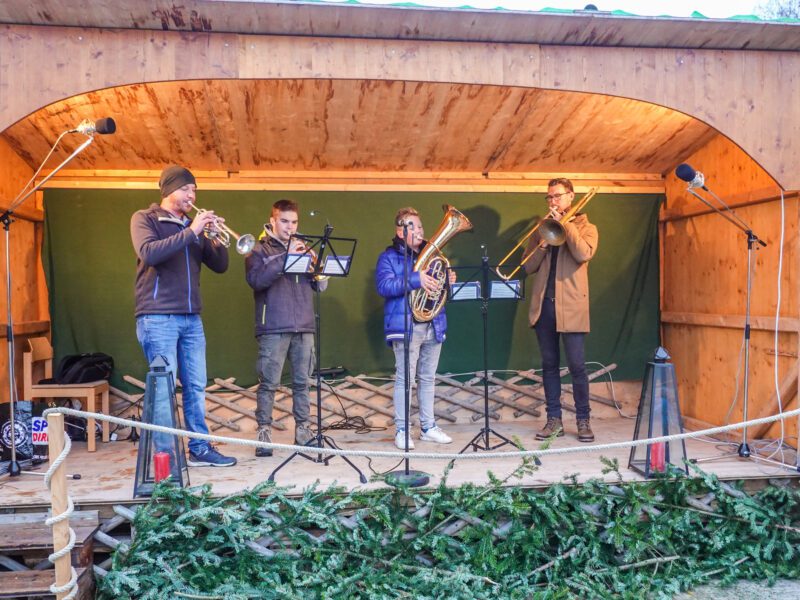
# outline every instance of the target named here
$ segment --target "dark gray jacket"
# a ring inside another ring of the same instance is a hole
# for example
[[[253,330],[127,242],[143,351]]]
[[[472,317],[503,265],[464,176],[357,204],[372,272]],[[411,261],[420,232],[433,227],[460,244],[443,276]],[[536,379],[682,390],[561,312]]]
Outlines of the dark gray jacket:
[[[137,317],[144,314],[199,314],[202,308],[199,286],[201,264],[205,264],[215,272],[222,273],[227,270],[229,261],[227,248],[214,244],[204,236],[198,238],[190,228],[188,219],[178,219],[155,203],[148,208],[138,211],[131,218],[131,237],[137,257],[137,266],[135,288],[135,313]]]
[[[315,331],[313,300],[313,292],[318,284],[311,275],[282,274],[287,249],[278,241],[267,236],[260,240],[245,262],[247,282],[254,291],[255,309],[255,336],[270,333],[302,333]],[[327,287],[327,281],[319,282],[321,292]]]

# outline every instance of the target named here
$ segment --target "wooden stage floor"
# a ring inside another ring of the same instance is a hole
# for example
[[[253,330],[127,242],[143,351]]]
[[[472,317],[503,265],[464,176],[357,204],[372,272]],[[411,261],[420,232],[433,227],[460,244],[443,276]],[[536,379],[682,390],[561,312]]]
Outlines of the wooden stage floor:
[[[89,455],[85,443],[76,442],[66,463],[68,473],[81,473],[81,480],[68,480],[69,490],[76,504],[82,506],[132,503],[137,445],[128,441],[98,443],[98,452]],[[226,444],[219,449],[238,458],[238,464],[231,468],[190,468],[191,485],[211,484],[216,495],[226,495],[255,485],[263,481],[289,453],[279,450],[272,458],[255,458],[252,448]],[[333,458],[328,466],[295,457],[276,477],[278,483],[299,491],[317,481],[324,486],[334,483],[351,488],[359,486],[357,474],[340,458]],[[512,484],[534,487],[548,486],[574,474],[580,481],[603,477],[598,452],[544,457],[542,466],[534,473],[521,480],[513,480]],[[12,510],[42,507],[50,502],[42,477],[24,474],[14,479],[0,478],[0,510]],[[797,477],[796,471],[769,466],[750,460],[728,458],[704,464],[703,468],[725,479],[763,479],[773,477]],[[468,482],[480,484],[488,481],[487,470],[502,478],[518,466],[519,458],[459,461],[449,475],[448,484],[456,485]],[[331,435],[342,449],[393,450],[393,429],[382,431],[360,434],[349,431],[335,431]],[[607,413],[592,421],[598,444],[632,440],[634,421]],[[417,452],[457,452],[482,428],[479,422],[448,424],[446,430],[454,439],[453,443],[445,446],[416,441]],[[507,437],[518,436],[527,448],[536,448],[533,432],[542,425],[539,419],[490,424],[494,429]],[[688,439],[687,450],[690,459],[717,455],[728,450],[728,446]],[[412,468],[423,470],[432,475],[431,484],[438,483],[448,461],[442,460],[411,460]],[[603,451],[603,456],[618,459],[624,480],[640,480],[641,476],[627,468],[629,450]],[[582,446],[575,438],[574,420],[566,419],[567,435],[555,441],[553,447]],[[374,471],[387,471],[398,461],[381,458],[371,460]],[[354,457],[354,461],[369,479],[373,475],[365,457]],[[275,442],[291,443],[292,431],[276,431]],[[366,487],[384,486],[381,481],[371,481]],[[788,452],[785,459],[794,464],[794,452]],[[513,450],[509,445],[502,450]],[[46,464],[38,470],[44,472]]]

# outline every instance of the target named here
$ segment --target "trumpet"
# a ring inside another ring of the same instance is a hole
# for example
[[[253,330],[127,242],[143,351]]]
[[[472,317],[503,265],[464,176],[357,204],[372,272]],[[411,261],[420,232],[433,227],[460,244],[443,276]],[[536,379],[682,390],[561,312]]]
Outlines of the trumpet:
[[[597,188],[595,187],[589,190],[578,202],[574,203],[564,215],[560,215],[555,209],[551,208],[546,218],[535,217],[533,226],[497,265],[495,271],[498,276],[505,281],[510,280],[536,253],[547,245],[552,246],[559,246],[564,244],[566,240],[564,224],[573,220],[578,212],[584,208],[597,192]],[[518,265],[507,275],[500,270],[516,251],[528,241],[538,230],[542,241],[528,253],[523,255]]]
[[[249,234],[240,235],[226,225],[220,219],[215,218],[212,224],[205,227],[204,234],[209,240],[216,241],[228,249],[231,244],[231,238],[236,240],[235,250],[242,255],[246,255],[253,251],[256,241],[253,235]],[[193,203],[189,206],[196,211],[198,215],[208,212],[206,209],[196,207]]]
[[[300,241],[302,245],[296,248],[296,252],[302,254],[307,253],[311,258],[309,265],[308,272],[311,273],[316,270],[317,260],[317,253],[307,244],[308,238],[302,234],[296,233],[291,235],[296,239]],[[264,232],[271,238],[277,241],[289,250],[286,243],[276,236],[272,230],[271,225],[266,225],[264,228]],[[330,276],[319,274],[315,276],[315,281],[326,281]]]

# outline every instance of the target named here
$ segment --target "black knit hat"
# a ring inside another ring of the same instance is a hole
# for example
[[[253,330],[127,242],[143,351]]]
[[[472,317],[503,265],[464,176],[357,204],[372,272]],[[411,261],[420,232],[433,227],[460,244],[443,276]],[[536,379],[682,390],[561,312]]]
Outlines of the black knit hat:
[[[176,165],[166,167],[162,172],[159,181],[159,186],[162,198],[170,195],[171,193],[185,185],[190,184],[196,185],[196,180],[193,174],[186,168]]]

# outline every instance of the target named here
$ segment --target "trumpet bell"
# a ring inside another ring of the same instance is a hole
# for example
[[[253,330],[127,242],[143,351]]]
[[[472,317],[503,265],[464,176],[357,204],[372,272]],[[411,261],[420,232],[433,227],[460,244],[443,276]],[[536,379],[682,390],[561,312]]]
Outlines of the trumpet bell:
[[[238,254],[245,255],[251,253],[255,246],[256,241],[253,235],[249,234],[244,234],[238,238],[236,245],[236,250]]]

